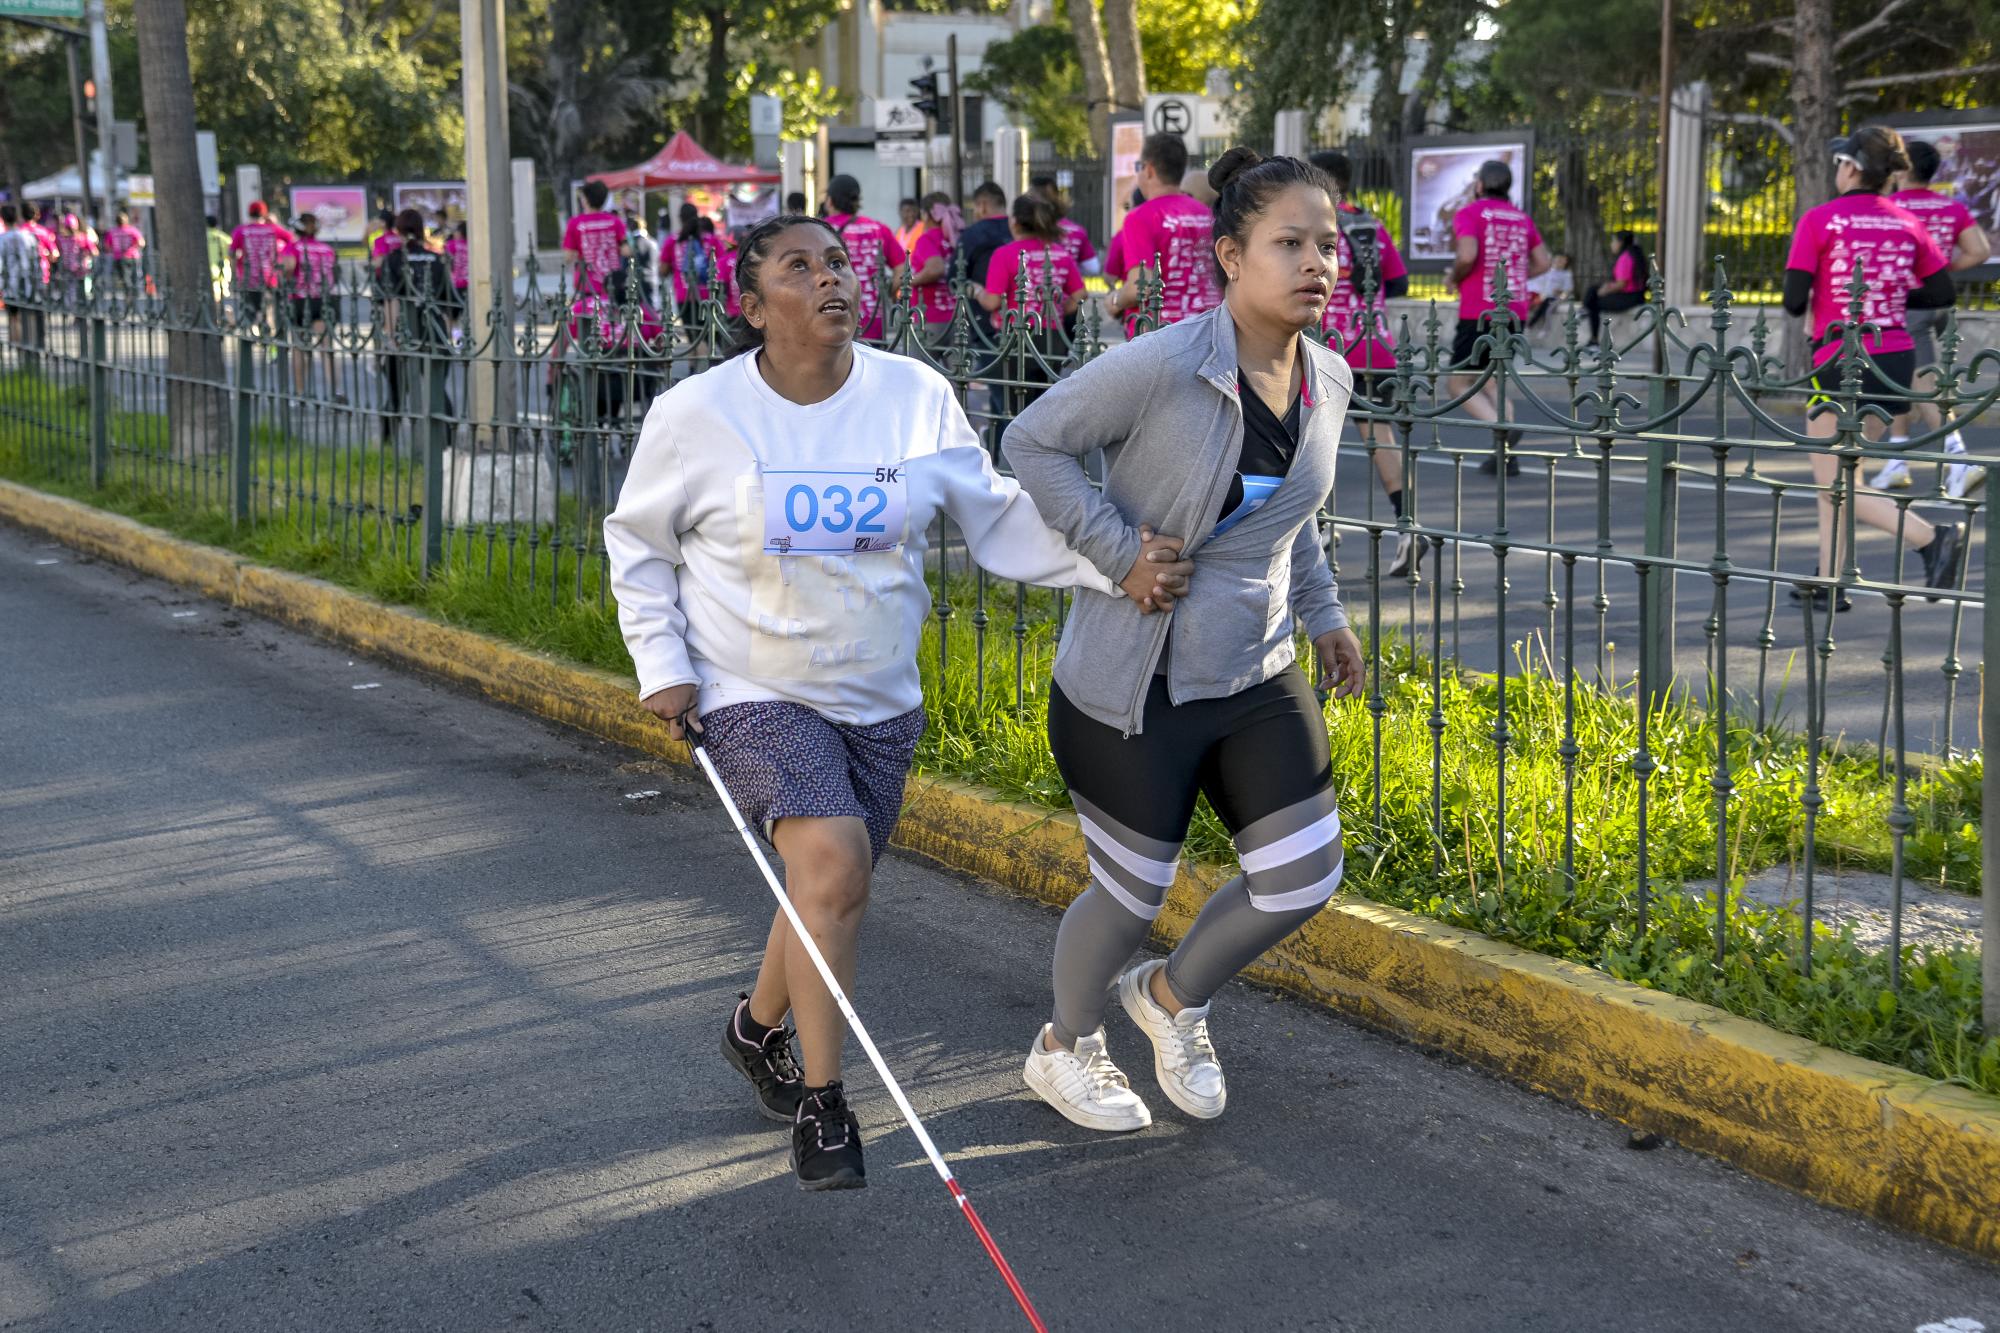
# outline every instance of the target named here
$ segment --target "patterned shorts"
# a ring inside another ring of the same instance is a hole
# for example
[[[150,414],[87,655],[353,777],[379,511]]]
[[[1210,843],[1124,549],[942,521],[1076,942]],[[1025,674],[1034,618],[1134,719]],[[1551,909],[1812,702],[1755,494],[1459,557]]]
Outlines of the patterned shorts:
[[[912,755],[926,724],[922,706],[877,724],[850,725],[834,722],[804,706],[788,702],[766,701],[726,706],[700,716],[704,746],[747,822],[770,836],[772,824],[787,817],[858,817],[865,822],[875,859],[884,851],[899,819]]]

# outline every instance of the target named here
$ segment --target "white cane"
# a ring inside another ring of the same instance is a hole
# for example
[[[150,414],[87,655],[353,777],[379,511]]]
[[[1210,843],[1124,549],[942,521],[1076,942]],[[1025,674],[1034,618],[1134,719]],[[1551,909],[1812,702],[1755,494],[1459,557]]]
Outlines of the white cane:
[[[732,822],[759,867],[768,886],[865,1053],[929,1159],[1020,1306],[1030,1325],[1039,1333],[1048,1333],[1045,1325],[1019,1281],[912,1107],[782,886],[756,836],[745,821],[703,746],[690,740],[693,756],[708,778]]]

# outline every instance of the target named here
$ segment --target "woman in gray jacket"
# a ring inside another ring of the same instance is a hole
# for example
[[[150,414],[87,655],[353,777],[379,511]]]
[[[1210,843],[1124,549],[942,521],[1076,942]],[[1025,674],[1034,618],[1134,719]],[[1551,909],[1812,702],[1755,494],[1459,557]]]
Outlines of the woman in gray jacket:
[[[1208,173],[1218,193],[1212,257],[1226,295],[1222,306],[1113,350],[1051,389],[1008,428],[1003,449],[1044,519],[1101,570],[1123,575],[1140,549],[1142,524],[1182,534],[1195,572],[1170,614],[1145,617],[1133,602],[1081,591],[1059,647],[1049,710],[1050,742],[1086,836],[1091,883],[1063,917],[1054,956],[1054,1019],[1035,1038],[1024,1073],[1028,1086],[1075,1123],[1104,1131],[1144,1128],[1151,1115],[1108,1056],[1101,1023],[1114,977],[1122,1006],[1152,1041],[1160,1088],[1188,1115],[1212,1119],[1225,1109],[1225,1083],[1207,1028],[1210,999],[1229,978],[1312,917],[1337,890],[1343,864],[1327,732],[1320,699],[1294,660],[1293,630],[1303,626],[1338,697],[1359,695],[1364,665],[1318,541],[1316,515],[1329,495],[1352,376],[1340,356],[1302,334],[1318,326],[1334,280],[1339,235],[1333,187],[1314,166],[1233,148]],[[1120,972],[1145,937],[1175,877],[1182,842],[1200,793],[1232,831],[1243,873],[1214,893],[1173,955]],[[1082,459],[1105,450],[1105,486],[1092,489]]]

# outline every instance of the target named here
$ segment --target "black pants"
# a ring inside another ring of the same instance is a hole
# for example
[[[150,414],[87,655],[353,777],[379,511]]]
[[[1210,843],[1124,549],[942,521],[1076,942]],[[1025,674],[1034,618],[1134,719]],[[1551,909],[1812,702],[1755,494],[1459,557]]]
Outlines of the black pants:
[[[1590,338],[1594,343],[1600,336],[1601,314],[1626,312],[1645,304],[1645,294],[1640,292],[1618,292],[1604,296],[1597,287],[1590,287],[1585,292],[1583,304],[1589,319]]]

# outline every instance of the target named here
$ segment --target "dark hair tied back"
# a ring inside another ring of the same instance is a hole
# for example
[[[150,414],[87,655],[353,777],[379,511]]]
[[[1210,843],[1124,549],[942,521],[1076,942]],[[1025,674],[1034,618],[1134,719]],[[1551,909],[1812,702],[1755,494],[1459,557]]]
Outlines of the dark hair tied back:
[[[1214,235],[1219,239],[1226,236],[1245,247],[1253,221],[1265,212],[1273,198],[1284,189],[1301,185],[1323,191],[1337,206],[1340,198],[1338,189],[1320,168],[1297,158],[1286,156],[1266,158],[1250,147],[1238,146],[1227,151],[1208,170],[1208,182],[1218,195],[1215,210]],[[1227,286],[1227,277],[1219,258],[1212,258],[1218,286]]]
[[[806,225],[823,229],[839,244],[844,244],[837,230],[823,218],[793,213],[783,213],[758,223],[745,234],[737,250],[735,280],[741,293],[762,296],[761,269],[772,244],[779,235],[793,226]],[[732,356],[761,347],[764,341],[764,333],[739,316],[733,334]]]

